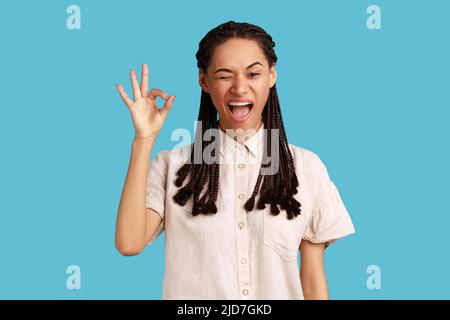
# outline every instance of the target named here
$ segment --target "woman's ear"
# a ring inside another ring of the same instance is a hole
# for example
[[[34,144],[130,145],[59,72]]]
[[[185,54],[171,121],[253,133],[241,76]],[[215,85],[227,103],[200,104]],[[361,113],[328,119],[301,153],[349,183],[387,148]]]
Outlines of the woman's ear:
[[[275,68],[275,64],[270,68],[269,72],[269,76],[270,88],[271,88],[275,85],[277,77],[276,69]]]
[[[201,85],[202,90],[206,92],[207,93],[209,93],[209,91],[207,83],[207,79],[206,75],[203,71],[199,69],[199,82],[198,80],[200,87]]]

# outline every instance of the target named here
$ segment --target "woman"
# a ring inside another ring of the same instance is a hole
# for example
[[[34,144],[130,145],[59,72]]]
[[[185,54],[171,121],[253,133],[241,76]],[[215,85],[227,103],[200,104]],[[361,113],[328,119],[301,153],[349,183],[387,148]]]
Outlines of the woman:
[[[272,39],[262,28],[249,24],[230,21],[210,30],[201,41],[196,55],[201,89],[201,100],[195,142],[187,147],[162,151],[151,162],[149,158],[158,134],[176,97],[157,89],[148,90],[148,66],[143,64],[140,88],[135,71],[131,71],[134,101],[130,99],[119,84],[117,89],[131,113],[136,133],[133,143],[130,163],[118,211],[116,234],[116,247],[124,255],[136,255],[165,231],[165,265],[163,299],[329,299],[324,267],[324,250],[337,239],[355,232],[352,222],[335,186],[318,156],[311,151],[288,143],[284,127],[275,83],[277,78],[275,66],[277,60]],[[160,110],[156,105],[157,96],[163,98],[166,102]],[[297,262],[298,249],[301,257],[300,273]]]

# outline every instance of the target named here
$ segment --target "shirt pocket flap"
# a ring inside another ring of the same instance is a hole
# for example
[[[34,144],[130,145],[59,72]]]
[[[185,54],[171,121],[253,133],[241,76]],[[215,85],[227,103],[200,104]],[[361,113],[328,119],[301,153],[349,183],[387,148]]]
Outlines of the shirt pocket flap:
[[[284,260],[289,261],[296,259],[297,255],[297,246],[292,243],[287,237],[280,232],[274,229],[267,225],[265,225],[264,230],[264,244],[277,252]]]

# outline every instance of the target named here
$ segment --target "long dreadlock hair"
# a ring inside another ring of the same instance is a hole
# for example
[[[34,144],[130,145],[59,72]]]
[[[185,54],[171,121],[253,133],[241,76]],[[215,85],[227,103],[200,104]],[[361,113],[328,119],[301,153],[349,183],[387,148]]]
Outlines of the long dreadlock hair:
[[[270,213],[277,216],[280,212],[279,207],[287,212],[287,218],[292,219],[301,214],[301,205],[293,196],[296,192],[299,185],[295,170],[292,154],[289,148],[282,118],[276,85],[272,86],[262,113],[262,120],[267,130],[263,159],[254,190],[244,206],[247,212],[253,210],[256,196],[260,194],[256,207],[261,210],[265,208],[266,204],[270,205]],[[192,213],[194,217],[200,214],[213,214],[217,213],[216,201],[218,196],[220,172],[218,161],[207,164],[202,157],[201,163],[194,163],[194,157],[196,153],[202,155],[205,148],[216,141],[204,141],[203,137],[206,131],[211,128],[218,129],[217,111],[212,101],[210,94],[202,90],[198,120],[194,142],[191,146],[191,159],[180,167],[174,184],[180,188],[173,198],[179,205],[184,206],[191,195],[193,195],[193,204]],[[210,62],[214,48],[232,38],[255,40],[263,51],[271,67],[276,63],[277,57],[274,51],[275,44],[271,36],[261,28],[252,24],[230,21],[220,25],[209,31],[199,43],[199,48],[196,54],[198,68],[206,73],[207,68]],[[262,170],[269,161],[267,157],[271,157],[272,129],[278,129],[278,154],[279,168],[275,174],[269,175],[263,175]],[[189,181],[182,187],[183,183],[189,175]],[[205,193],[201,195],[206,183],[208,183]],[[212,149],[212,154],[214,158],[216,149]]]

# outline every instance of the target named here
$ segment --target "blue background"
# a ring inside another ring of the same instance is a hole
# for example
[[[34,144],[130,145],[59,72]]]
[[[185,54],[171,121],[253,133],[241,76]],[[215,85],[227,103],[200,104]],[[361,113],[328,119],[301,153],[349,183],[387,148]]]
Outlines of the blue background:
[[[198,1],[133,1],[111,3],[96,1],[10,1],[1,5],[0,17],[1,49],[0,70],[1,100],[0,135],[1,143],[0,298],[43,299],[160,299],[164,267],[164,234],[138,256],[122,257],[114,246],[115,224],[119,200],[128,165],[134,131],[129,113],[114,88],[119,81],[131,95],[128,71],[133,67],[140,73],[141,62],[149,63],[150,86],[161,88],[177,98],[152,153],[152,159],[159,150],[172,148],[177,143],[170,140],[170,133],[177,128],[187,128],[193,133],[200,97],[195,56],[199,41],[208,30],[227,20],[245,21],[262,26],[276,41],[278,81],[277,85],[289,142],[314,151],[324,162],[353,220],[357,233],[338,241],[326,251],[326,269],[331,299],[450,299],[450,261],[448,252],[450,216],[448,203],[449,160],[449,23],[450,1],[236,1],[218,2]],[[367,7],[372,4],[380,5],[382,30],[370,30],[366,27]],[[66,9],[71,3],[81,7],[81,30],[68,30]],[[73,263],[81,268],[81,290],[68,290],[66,268]],[[369,290],[366,285],[368,265],[378,265],[381,269],[381,290]]]

